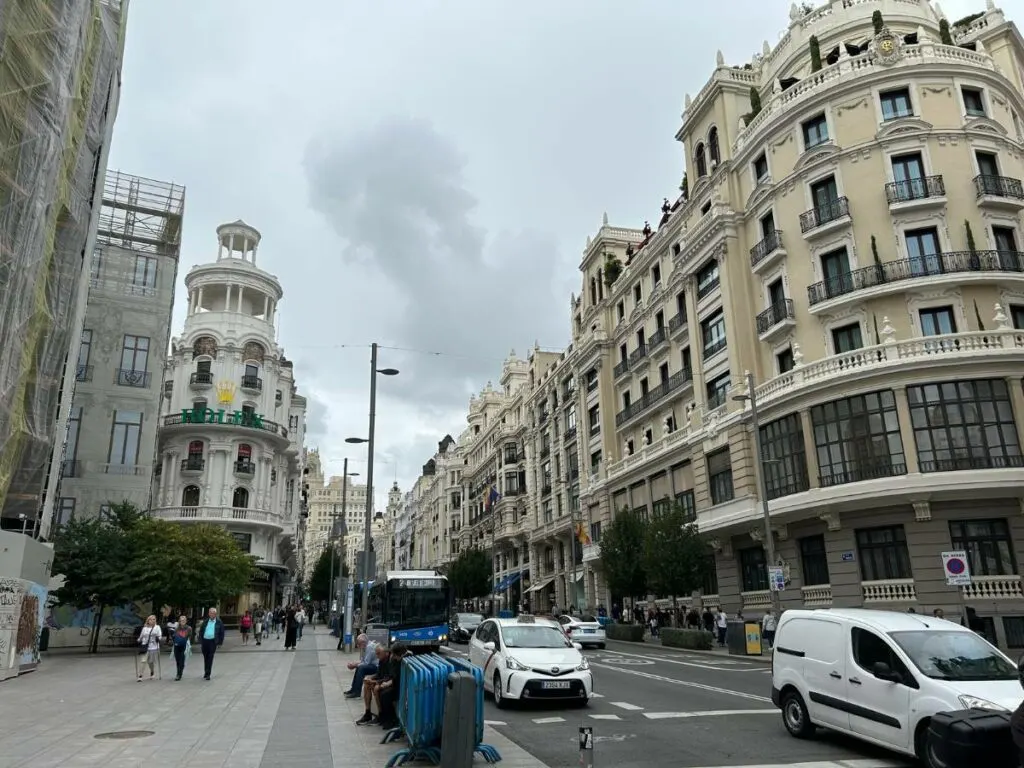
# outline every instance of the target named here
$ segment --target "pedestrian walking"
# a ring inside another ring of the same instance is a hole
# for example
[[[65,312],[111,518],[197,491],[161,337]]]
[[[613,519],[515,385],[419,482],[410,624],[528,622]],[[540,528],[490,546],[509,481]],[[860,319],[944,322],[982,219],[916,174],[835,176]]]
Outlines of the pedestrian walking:
[[[172,652],[176,665],[176,674],[175,681],[181,681],[187,661],[191,656],[192,652],[191,645],[191,639],[192,629],[189,624],[185,615],[180,615],[177,625],[172,635]]]
[[[285,650],[295,651],[299,628],[298,618],[296,609],[292,606],[288,611],[285,617]]]
[[[257,646],[261,645],[262,634],[265,626],[266,615],[262,608],[257,607],[254,617],[254,638]]]
[[[717,641],[719,646],[724,647],[726,643],[727,631],[727,614],[719,607],[715,617],[715,625],[717,632]]]
[[[762,636],[769,649],[773,647],[777,626],[777,619],[774,610],[770,609],[763,617],[761,622],[762,628]]]
[[[219,618],[217,609],[210,607],[207,618],[201,624],[199,633],[204,663],[204,680],[210,681],[215,652],[223,643],[225,635],[223,621]]]
[[[306,614],[300,603],[296,611],[297,631],[297,639],[301,641],[303,633],[303,627],[306,622]]]
[[[250,612],[246,611],[243,615],[240,621],[240,630],[242,638],[242,645],[248,645],[249,636],[253,623],[253,619]]]
[[[160,644],[163,638],[163,634],[155,615],[150,615],[146,620],[139,637],[140,651],[136,664],[137,670],[137,681],[142,682],[145,665],[149,667],[150,679],[154,677],[156,669],[159,662]]]

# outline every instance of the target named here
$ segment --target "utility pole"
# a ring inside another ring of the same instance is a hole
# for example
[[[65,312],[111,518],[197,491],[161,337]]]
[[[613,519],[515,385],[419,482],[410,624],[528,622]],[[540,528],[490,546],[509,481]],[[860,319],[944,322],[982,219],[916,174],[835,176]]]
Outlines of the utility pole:
[[[372,544],[371,535],[374,486],[373,485],[374,456],[376,392],[378,345],[375,341],[371,346],[371,374],[369,408],[369,420],[367,440],[368,457],[367,461],[366,502],[364,526],[363,561],[363,580],[361,602],[361,614],[364,628],[369,618],[368,609],[369,570],[371,558],[370,549]]]

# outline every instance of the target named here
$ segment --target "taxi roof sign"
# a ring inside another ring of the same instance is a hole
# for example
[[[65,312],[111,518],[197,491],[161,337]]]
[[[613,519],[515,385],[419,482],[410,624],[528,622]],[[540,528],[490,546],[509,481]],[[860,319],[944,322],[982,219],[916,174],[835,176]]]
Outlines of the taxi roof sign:
[[[518,623],[527,624],[531,624],[536,623],[535,616],[528,614],[520,614],[517,618]]]

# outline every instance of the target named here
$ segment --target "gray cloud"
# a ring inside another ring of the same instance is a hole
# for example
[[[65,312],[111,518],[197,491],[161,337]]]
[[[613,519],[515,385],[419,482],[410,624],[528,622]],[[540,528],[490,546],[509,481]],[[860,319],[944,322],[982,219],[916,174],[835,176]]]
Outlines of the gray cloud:
[[[513,346],[522,354],[535,337],[557,343],[569,334],[565,298],[554,295],[559,246],[552,237],[528,230],[488,234],[473,218],[477,201],[464,182],[464,161],[452,143],[425,121],[394,117],[346,138],[322,137],[310,144],[305,162],[312,204],[329,222],[345,244],[342,258],[348,263],[370,269],[380,281],[379,299],[388,304],[388,311],[375,313],[381,337],[394,340],[391,346],[450,353],[442,356],[388,352],[388,364],[401,368],[403,374],[386,385],[389,393],[418,401],[439,412],[461,403],[487,379],[499,376],[501,361]],[[366,296],[363,300],[372,305],[376,297]]]
[[[306,427],[307,442],[314,444],[329,436],[328,413],[328,407],[326,403],[317,393],[303,389],[302,394],[307,398]]]

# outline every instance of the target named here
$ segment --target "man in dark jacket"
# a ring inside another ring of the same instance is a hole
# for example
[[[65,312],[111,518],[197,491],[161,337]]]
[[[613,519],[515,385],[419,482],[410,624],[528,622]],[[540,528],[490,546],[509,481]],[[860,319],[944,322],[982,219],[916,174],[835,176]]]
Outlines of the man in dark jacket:
[[[204,663],[204,680],[211,680],[213,660],[216,650],[224,643],[224,626],[222,621],[218,616],[218,610],[211,607],[208,612],[208,616],[201,624],[199,630],[199,636]]]
[[[403,661],[411,652],[403,643],[397,643],[392,647],[387,680],[381,682],[376,690],[377,698],[379,724],[388,731],[399,726],[396,709],[400,693]]]

